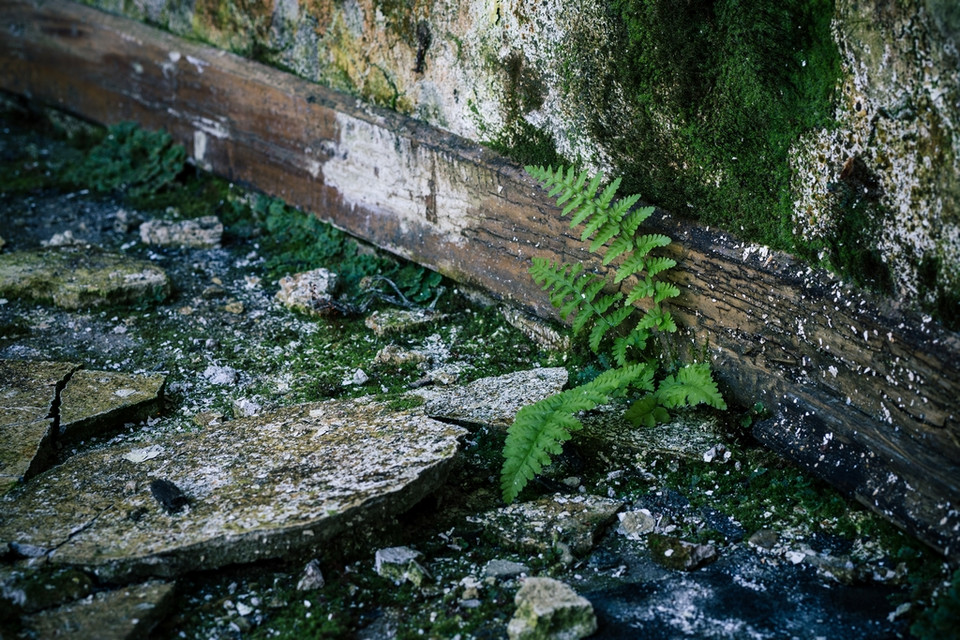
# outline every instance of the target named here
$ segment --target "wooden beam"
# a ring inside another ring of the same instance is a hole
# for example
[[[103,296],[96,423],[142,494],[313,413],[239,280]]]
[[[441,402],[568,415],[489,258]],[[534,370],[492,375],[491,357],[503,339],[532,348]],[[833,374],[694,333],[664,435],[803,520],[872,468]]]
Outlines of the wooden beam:
[[[0,0],[0,88],[60,107],[105,125],[132,119],[149,128],[164,128],[186,146],[197,165],[280,197],[360,237],[543,316],[553,316],[549,302],[527,274],[530,256],[538,255],[605,271],[568,230],[558,211],[529,177],[509,161],[468,141],[397,114],[372,107],[275,69],[65,0]],[[673,311],[686,328],[675,349],[708,355],[728,394],[748,406],[761,401],[776,416],[754,429],[759,439],[828,479],[942,552],[960,558],[960,338],[927,319],[848,288],[827,274],[795,262],[791,258],[658,212],[649,226],[674,238],[679,266],[672,277],[684,290]]]

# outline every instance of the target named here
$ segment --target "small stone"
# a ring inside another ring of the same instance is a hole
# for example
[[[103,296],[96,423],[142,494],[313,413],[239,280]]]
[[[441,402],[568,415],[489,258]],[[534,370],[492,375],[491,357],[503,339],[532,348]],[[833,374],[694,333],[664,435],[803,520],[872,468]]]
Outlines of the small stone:
[[[779,535],[771,529],[764,528],[757,531],[748,538],[748,544],[757,547],[765,549],[771,549],[779,542]]]
[[[403,309],[376,310],[365,319],[365,325],[378,336],[384,336],[390,334],[401,334],[427,324],[441,321],[446,316],[424,309],[411,310]]]
[[[306,566],[296,588],[300,591],[306,591],[320,589],[325,586],[325,580],[322,574],[319,561],[318,559],[312,559]]]
[[[225,297],[229,292],[223,287],[215,284],[205,287],[201,294],[204,299],[215,299]]]
[[[337,274],[324,268],[319,268],[313,270],[283,277],[278,282],[280,288],[275,297],[288,308],[312,315],[323,316],[336,312],[336,308],[333,303],[333,296],[338,280]]]
[[[570,336],[559,332],[546,323],[530,316],[512,307],[502,307],[501,313],[505,320],[511,325],[520,331],[529,339],[545,349],[553,351],[567,351],[570,347]]]
[[[258,415],[262,411],[262,406],[258,403],[246,398],[242,398],[233,402],[234,415],[238,417],[246,417]]]
[[[345,378],[342,383],[345,386],[353,385],[360,386],[367,383],[369,381],[369,377],[363,370],[358,368],[353,373],[353,374]]]
[[[142,223],[139,228],[141,240],[144,244],[162,246],[175,246],[191,248],[216,248],[220,246],[223,232],[223,225],[216,216],[204,216],[199,218],[174,222],[165,220],[153,220]]]
[[[506,579],[518,576],[529,572],[529,568],[524,564],[512,561],[495,559],[488,562],[484,569],[484,575],[487,577]]]
[[[387,365],[402,365],[410,363],[419,363],[427,360],[427,356],[419,351],[408,350],[394,344],[390,344],[382,348],[376,355],[374,359],[374,364]]]
[[[551,640],[556,639],[575,640],[589,636],[597,630],[597,621],[591,602],[579,595],[567,584],[551,578],[527,578],[514,598],[517,609],[508,625],[507,632],[510,640]]]
[[[246,616],[253,612],[254,608],[242,602],[237,602],[236,607],[237,612],[241,617]]]
[[[397,584],[407,581],[419,586],[431,578],[429,573],[417,560],[422,554],[418,551],[405,547],[393,547],[378,550],[375,555],[375,569],[378,574],[392,580]]]
[[[136,229],[142,223],[142,219],[136,213],[132,213],[124,209],[118,209],[114,215],[113,228],[117,233],[126,234]]]
[[[652,532],[656,529],[657,521],[647,509],[642,509],[635,511],[631,511],[619,513],[617,518],[621,521],[616,532],[631,540],[640,540],[644,535]]]
[[[41,245],[47,247],[55,247],[64,246],[86,244],[82,239],[75,238],[71,230],[66,230],[59,233],[55,233],[50,239],[41,242]]]
[[[703,545],[687,542],[674,537],[656,533],[651,533],[648,538],[649,547],[654,561],[667,568],[691,571],[710,563],[717,559],[716,548],[712,545]]]
[[[244,306],[243,302],[239,301],[232,301],[224,306],[224,310],[230,313],[237,314],[242,314],[244,311]]]
[[[222,366],[210,365],[204,370],[203,375],[210,383],[220,385],[233,385],[238,379],[238,372],[230,366]]]

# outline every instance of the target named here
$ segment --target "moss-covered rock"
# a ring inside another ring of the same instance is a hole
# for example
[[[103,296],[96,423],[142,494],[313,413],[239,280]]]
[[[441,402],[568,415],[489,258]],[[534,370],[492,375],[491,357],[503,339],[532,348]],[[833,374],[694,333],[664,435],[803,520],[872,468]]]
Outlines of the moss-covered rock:
[[[0,296],[50,303],[65,309],[74,309],[127,304],[147,304],[163,300],[170,292],[169,279],[163,270],[148,262],[103,251],[93,247],[64,246],[55,248],[0,254]]]

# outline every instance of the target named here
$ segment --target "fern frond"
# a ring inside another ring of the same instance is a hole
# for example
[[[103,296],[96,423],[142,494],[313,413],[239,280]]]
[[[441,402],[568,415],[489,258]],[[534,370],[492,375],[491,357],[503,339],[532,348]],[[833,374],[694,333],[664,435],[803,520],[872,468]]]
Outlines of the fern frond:
[[[667,376],[660,384],[656,392],[657,401],[662,405],[669,408],[684,406],[691,406],[703,403],[719,409],[726,409],[726,405],[712,377],[709,365],[705,363],[694,363],[684,367],[674,376]]]
[[[628,277],[642,272],[646,267],[646,253],[635,248],[628,258],[626,258],[617,270],[614,277],[614,283],[618,283]]]
[[[609,240],[614,237],[620,235],[620,227],[616,220],[608,219],[597,231],[594,239],[590,245],[590,251],[595,252]]]
[[[654,285],[655,292],[653,298],[654,298],[654,302],[658,304],[667,298],[671,298],[679,296],[680,292],[678,288],[670,283],[666,283],[658,280]]]
[[[624,235],[620,235],[614,239],[607,251],[602,261],[602,265],[607,265],[622,254],[631,251],[634,247],[633,242],[631,237]]]
[[[501,472],[501,487],[503,498],[507,503],[512,502],[532,478],[551,462],[551,455],[560,454],[562,442],[569,440],[571,432],[583,427],[575,416],[578,412],[591,409],[609,400],[614,393],[627,387],[635,381],[648,375],[648,365],[644,363],[606,371],[587,384],[551,396],[520,410],[508,431],[503,450],[504,462]]]
[[[646,271],[649,276],[653,277],[662,272],[670,269],[676,266],[676,261],[670,258],[664,257],[652,257],[647,260],[646,267]]]
[[[653,394],[648,394],[639,400],[633,403],[629,409],[625,412],[624,417],[629,421],[636,426],[644,426],[650,428],[654,427],[658,423],[666,422],[670,417],[668,412],[657,402],[657,397]]]
[[[671,239],[667,236],[662,234],[646,234],[635,238],[636,252],[645,255],[655,248],[667,246],[671,243]]]
[[[639,227],[654,211],[654,207],[643,207],[645,208],[636,209],[624,218],[622,226],[625,234],[632,236],[635,235]],[[637,200],[639,200],[639,196],[637,196]]]
[[[653,281],[648,278],[639,281],[628,294],[625,303],[631,305],[640,300],[646,298],[652,298],[655,293],[655,289]]]

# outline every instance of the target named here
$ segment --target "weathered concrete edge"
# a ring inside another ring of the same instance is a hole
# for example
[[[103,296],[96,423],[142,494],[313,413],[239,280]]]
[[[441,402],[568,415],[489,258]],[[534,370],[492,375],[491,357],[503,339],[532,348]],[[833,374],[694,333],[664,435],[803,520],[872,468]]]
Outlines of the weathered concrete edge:
[[[473,144],[396,114],[363,106],[352,99],[253,62],[63,0],[41,3],[5,1],[0,8],[9,33],[0,43],[0,87],[57,105],[104,124],[133,118],[150,127],[164,127],[185,144],[198,165],[279,196],[363,238],[545,316],[553,315],[547,299],[525,274],[530,254],[600,267],[568,232],[555,207],[517,167]],[[866,502],[940,550],[950,548],[960,526],[960,338],[922,319],[850,290],[826,275],[796,264],[788,257],[738,243],[734,238],[661,215],[652,225],[678,240],[681,263],[675,278],[686,290],[676,306],[677,317],[687,325],[691,351],[703,348],[732,395],[745,402],[763,401],[773,411],[801,396],[840,440],[856,443],[877,455],[877,467],[895,474],[919,497],[919,505],[906,514],[900,490],[883,491]],[[809,444],[803,438],[769,443],[817,472],[817,466],[795,452]],[[864,495],[866,487],[853,487],[853,494]]]

